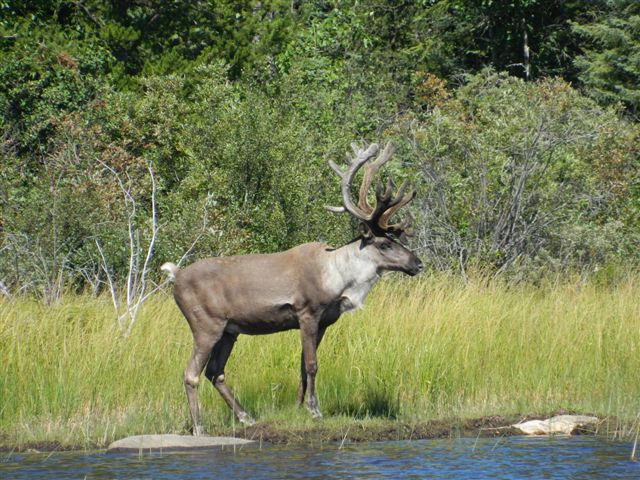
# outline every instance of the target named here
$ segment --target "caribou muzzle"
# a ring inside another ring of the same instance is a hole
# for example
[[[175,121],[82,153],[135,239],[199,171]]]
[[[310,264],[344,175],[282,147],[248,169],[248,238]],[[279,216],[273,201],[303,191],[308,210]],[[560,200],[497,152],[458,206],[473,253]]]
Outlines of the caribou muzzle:
[[[404,272],[411,276],[414,276],[423,271],[424,267],[424,266],[421,260],[416,256],[411,262],[408,269]]]

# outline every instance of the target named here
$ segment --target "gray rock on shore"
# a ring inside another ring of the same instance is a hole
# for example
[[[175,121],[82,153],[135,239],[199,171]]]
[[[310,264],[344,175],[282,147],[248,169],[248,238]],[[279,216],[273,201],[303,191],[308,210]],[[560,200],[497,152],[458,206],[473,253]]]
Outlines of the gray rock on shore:
[[[107,453],[118,453],[129,452],[133,453],[144,452],[174,451],[198,449],[218,449],[240,447],[255,444],[255,441],[240,438],[228,437],[194,436],[188,435],[166,434],[152,434],[150,435],[139,435],[127,437],[113,442],[107,447]]]
[[[569,435],[578,431],[591,430],[595,428],[599,422],[598,418],[590,416],[578,415],[559,415],[545,420],[533,420],[512,425],[512,427],[527,435],[552,435],[554,434]]]

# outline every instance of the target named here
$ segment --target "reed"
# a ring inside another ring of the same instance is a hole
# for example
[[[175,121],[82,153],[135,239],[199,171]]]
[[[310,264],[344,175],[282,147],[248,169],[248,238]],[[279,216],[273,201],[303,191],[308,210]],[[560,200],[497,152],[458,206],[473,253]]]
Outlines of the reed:
[[[364,309],[344,316],[328,330],[319,351],[318,397],[328,425],[344,424],[354,418],[416,421],[549,412],[565,410],[633,420],[640,412],[640,276],[631,274],[611,287],[577,281],[550,282],[542,286],[514,285],[477,278],[466,284],[444,274],[419,279],[383,281],[369,295]],[[191,334],[170,295],[158,294],[144,305],[130,337],[124,338],[117,329],[108,299],[69,294],[57,305],[47,306],[24,298],[0,304],[0,444],[5,447],[46,442],[89,447],[101,446],[129,434],[168,432],[186,433],[190,423],[181,375],[191,350]],[[300,360],[298,331],[259,337],[241,336],[227,366],[226,377],[242,403],[258,420],[274,422],[284,429],[300,429],[311,422],[305,412],[294,409]],[[210,434],[233,429],[235,420],[210,384],[203,377],[199,391],[203,423]]]

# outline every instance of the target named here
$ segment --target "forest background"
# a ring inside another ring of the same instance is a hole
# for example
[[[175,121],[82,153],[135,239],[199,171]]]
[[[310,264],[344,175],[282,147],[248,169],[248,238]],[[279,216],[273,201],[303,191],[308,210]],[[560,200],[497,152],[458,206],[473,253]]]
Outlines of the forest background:
[[[410,178],[419,191],[412,207],[415,230],[412,245],[431,268],[461,273],[478,270],[517,281],[536,281],[555,274],[596,274],[605,279],[640,259],[640,3],[630,0],[572,1],[529,0],[313,1],[141,0],[1,1],[0,6],[0,290],[9,297],[28,292],[50,304],[66,291],[112,292],[126,291],[129,307],[154,289],[160,263],[181,259],[184,264],[205,256],[277,251],[315,239],[338,245],[354,237],[355,227],[348,218],[327,213],[324,206],[339,203],[337,182],[326,163],[343,159],[351,141],[393,141],[398,149],[388,172],[396,179]]]

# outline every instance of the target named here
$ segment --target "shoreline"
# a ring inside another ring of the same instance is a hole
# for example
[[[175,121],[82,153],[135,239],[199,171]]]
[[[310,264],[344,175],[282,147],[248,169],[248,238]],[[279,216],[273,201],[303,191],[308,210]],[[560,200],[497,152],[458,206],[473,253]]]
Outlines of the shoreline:
[[[364,443],[369,442],[473,437],[478,438],[491,438],[525,435],[517,429],[512,427],[515,423],[531,420],[541,420],[557,414],[564,414],[568,412],[560,411],[553,414],[510,415],[506,416],[496,415],[464,419],[437,419],[412,422],[390,419],[353,419],[348,422],[333,423],[320,421],[310,425],[287,425],[277,421],[257,422],[254,426],[231,429],[227,428],[210,433],[210,435],[221,435],[252,440],[264,444],[278,446],[316,446],[333,443]],[[61,443],[57,441],[29,442],[13,446],[8,443],[8,434],[0,439],[0,453],[45,453],[79,451],[91,452],[106,450],[106,445],[90,444],[78,445]],[[603,431],[610,432],[609,426],[621,424],[611,418],[603,420],[596,430],[579,430],[577,434],[597,435]]]
[[[512,425],[525,417],[529,419],[543,419],[546,415],[516,416],[501,416],[497,415],[466,419],[439,419],[410,422],[398,420],[389,420],[372,424],[357,419],[338,428],[324,425],[320,423],[309,428],[289,429],[279,428],[276,424],[268,422],[261,423],[235,431],[235,435],[245,439],[261,441],[274,445],[312,445],[318,443],[344,442],[355,443],[386,441],[433,439],[459,437],[488,437],[521,435]],[[227,435],[233,435],[234,431],[228,431]]]

